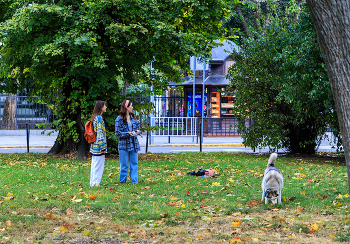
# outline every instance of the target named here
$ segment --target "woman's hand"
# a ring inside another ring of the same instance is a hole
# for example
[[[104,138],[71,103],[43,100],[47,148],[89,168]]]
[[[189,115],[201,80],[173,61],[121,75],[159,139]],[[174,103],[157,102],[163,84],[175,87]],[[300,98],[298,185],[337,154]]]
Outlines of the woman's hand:
[[[128,132],[130,136],[134,136],[135,135],[131,132]]]

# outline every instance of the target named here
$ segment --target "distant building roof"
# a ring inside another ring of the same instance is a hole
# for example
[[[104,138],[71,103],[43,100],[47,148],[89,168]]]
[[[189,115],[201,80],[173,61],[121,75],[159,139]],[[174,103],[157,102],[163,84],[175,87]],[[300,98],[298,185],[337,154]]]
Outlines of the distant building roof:
[[[208,76],[206,80],[205,81],[205,85],[229,85],[229,81],[225,76],[217,75],[213,74],[213,75]],[[193,85],[192,81],[192,77],[188,77],[188,76],[184,78],[185,81],[180,83],[170,82],[169,83],[170,86],[178,86]],[[195,82],[196,85],[202,84],[203,82],[203,77],[196,77]]]
[[[211,50],[212,60],[210,60],[210,64],[211,63],[223,64],[227,57],[229,57],[232,52],[234,49],[238,51],[240,49],[238,45],[237,46],[234,42],[227,40],[224,41],[220,43],[223,44]],[[229,81],[225,76],[221,75],[211,74],[213,75],[208,76],[205,82],[205,85],[229,85]],[[182,77],[183,82],[177,83],[173,82],[169,82],[169,86],[180,86],[193,85],[192,81],[192,77],[187,76],[183,78]],[[203,82],[203,76],[200,76],[195,78],[195,84],[202,84]],[[215,40],[216,44],[221,42],[219,40]]]
[[[231,54],[234,49],[238,51],[240,47],[233,42],[228,40],[226,40],[221,43],[222,45],[211,50],[212,60],[215,61],[223,61]],[[220,43],[220,41],[216,40],[215,39],[215,43]]]

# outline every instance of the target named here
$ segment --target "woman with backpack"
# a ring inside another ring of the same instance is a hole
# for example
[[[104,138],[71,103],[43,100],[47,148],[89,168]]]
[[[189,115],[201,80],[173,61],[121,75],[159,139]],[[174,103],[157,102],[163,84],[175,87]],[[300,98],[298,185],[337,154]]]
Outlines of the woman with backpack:
[[[138,164],[138,151],[140,151],[140,146],[137,137],[140,133],[139,123],[135,116],[132,112],[133,108],[132,102],[128,100],[124,100],[121,105],[120,114],[115,121],[115,134],[119,140],[118,147],[119,152],[120,172],[119,183],[125,183],[126,181],[129,165],[130,160],[130,176],[132,184],[138,184],[138,172],[137,168]]]
[[[91,117],[91,122],[93,122],[93,126],[96,137],[96,141],[91,144],[90,149],[90,154],[92,155],[91,168],[90,183],[90,187],[95,186],[99,186],[101,181],[104,169],[105,159],[105,155],[107,152],[107,142],[105,124],[102,115],[106,111],[107,107],[105,101],[97,101],[95,105],[93,113]]]

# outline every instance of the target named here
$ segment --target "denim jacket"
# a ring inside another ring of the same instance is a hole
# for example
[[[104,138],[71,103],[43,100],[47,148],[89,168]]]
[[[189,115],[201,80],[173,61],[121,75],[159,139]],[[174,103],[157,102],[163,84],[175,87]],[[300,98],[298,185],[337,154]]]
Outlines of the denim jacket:
[[[119,141],[118,145],[118,149],[121,150],[131,151],[134,149],[135,151],[139,151],[141,150],[137,136],[131,136],[129,135],[129,128],[127,124],[124,124],[121,116],[118,116],[115,121],[115,134],[117,137]],[[140,131],[139,123],[135,117],[130,116],[130,118],[132,125],[132,131],[130,131],[131,132],[135,132],[138,130]]]

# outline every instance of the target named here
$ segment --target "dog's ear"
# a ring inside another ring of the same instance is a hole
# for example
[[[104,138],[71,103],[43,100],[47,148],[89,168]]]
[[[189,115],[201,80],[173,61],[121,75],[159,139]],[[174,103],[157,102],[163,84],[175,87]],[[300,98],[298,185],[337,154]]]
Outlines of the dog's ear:
[[[279,195],[277,190],[274,190],[275,197],[276,196],[278,196]]]

